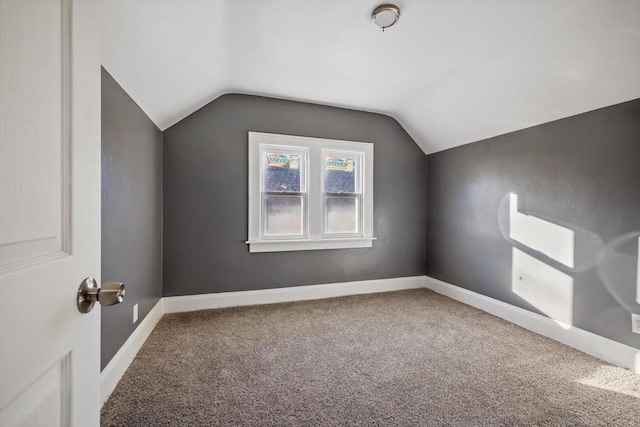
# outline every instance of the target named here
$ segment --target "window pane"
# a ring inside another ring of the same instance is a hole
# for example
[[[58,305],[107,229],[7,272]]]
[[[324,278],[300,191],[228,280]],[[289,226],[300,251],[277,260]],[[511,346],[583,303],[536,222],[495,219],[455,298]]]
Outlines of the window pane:
[[[332,155],[325,157],[324,170],[324,192],[331,193],[359,193],[358,172],[360,165],[360,157],[357,155]]]
[[[272,236],[299,236],[303,235],[303,196],[275,195],[264,195],[264,225],[265,235]]]
[[[358,197],[346,197],[326,196],[325,201],[325,233],[358,233],[358,226],[359,208]]]
[[[264,173],[263,177],[264,183],[264,191],[268,191],[279,192],[283,191],[290,192],[304,192],[302,177],[303,159],[303,153],[286,153],[271,150],[267,151],[263,151],[263,163]]]

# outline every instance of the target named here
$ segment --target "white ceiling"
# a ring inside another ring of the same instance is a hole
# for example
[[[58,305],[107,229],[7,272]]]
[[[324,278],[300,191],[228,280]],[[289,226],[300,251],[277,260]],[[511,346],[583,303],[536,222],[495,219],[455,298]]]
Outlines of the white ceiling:
[[[159,127],[163,130],[221,95],[230,92],[256,94],[378,112],[395,117],[427,154],[640,97],[640,0],[473,1],[395,1],[401,7],[401,18],[396,26],[383,33],[370,26],[370,12],[382,1],[258,0],[185,1],[113,0],[103,2],[103,65]]]

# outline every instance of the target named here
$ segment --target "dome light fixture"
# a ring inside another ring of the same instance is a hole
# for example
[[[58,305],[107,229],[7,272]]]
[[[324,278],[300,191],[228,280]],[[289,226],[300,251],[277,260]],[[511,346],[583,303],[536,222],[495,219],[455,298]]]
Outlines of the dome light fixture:
[[[400,10],[398,6],[391,4],[384,4],[375,8],[372,13],[371,18],[372,23],[376,26],[380,28],[384,32],[388,28],[392,26],[399,20],[400,16]]]

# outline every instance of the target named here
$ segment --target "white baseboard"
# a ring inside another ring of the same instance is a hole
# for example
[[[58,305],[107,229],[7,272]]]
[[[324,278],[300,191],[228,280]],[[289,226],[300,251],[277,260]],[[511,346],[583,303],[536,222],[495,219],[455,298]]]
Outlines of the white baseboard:
[[[583,352],[611,363],[631,370],[640,374],[640,350],[578,328],[567,325],[562,325],[550,318],[445,282],[425,276],[425,287],[438,293],[482,310],[544,336],[560,342]]]
[[[424,281],[424,276],[405,277],[315,285],[298,286],[283,288],[245,291],[170,297],[164,297],[165,313],[184,312],[229,307],[278,303],[329,298],[341,296],[422,288]]]
[[[101,407],[111,394],[136,355],[147,339],[148,337],[164,314],[164,302],[162,297],[145,317],[101,373],[100,376],[100,389]]]

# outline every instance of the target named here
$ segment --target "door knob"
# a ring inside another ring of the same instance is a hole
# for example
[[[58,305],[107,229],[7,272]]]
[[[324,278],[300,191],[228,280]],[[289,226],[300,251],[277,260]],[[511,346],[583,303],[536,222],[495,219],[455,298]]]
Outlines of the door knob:
[[[125,287],[124,283],[116,282],[111,282],[103,283],[102,287],[98,287],[96,280],[93,278],[89,277],[83,280],[78,290],[77,301],[77,307],[81,313],[87,313],[91,311],[96,302],[98,302],[104,306],[108,306],[120,303],[124,300],[125,292]]]

